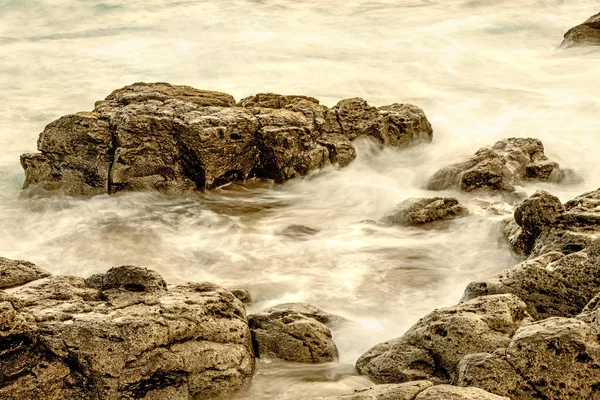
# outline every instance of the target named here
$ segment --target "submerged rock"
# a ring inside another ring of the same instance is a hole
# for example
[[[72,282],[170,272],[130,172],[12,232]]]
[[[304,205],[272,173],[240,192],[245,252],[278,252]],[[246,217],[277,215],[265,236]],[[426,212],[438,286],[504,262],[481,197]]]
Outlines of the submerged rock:
[[[544,148],[541,140],[529,138],[509,138],[498,142],[491,147],[486,147],[479,150],[467,161],[450,165],[436,172],[430,179],[427,186],[431,190],[455,189],[467,192],[483,189],[493,191],[504,191],[513,192],[517,184],[531,180],[560,182],[569,177],[573,173],[559,169],[558,163],[549,160],[544,153]]]
[[[29,282],[44,278],[50,275],[50,273],[36,265],[30,262],[21,260],[13,260],[2,257],[0,257],[0,289],[4,289],[22,285]]]
[[[101,399],[134,398],[142,399],[211,398],[233,392],[250,383],[254,370],[254,359],[244,307],[231,293],[210,283],[190,284],[167,288],[159,274],[144,268],[126,266],[115,268],[87,280],[66,276],[53,276],[39,280],[0,298],[0,334],[3,343],[0,355],[0,399]]]
[[[316,99],[304,96],[285,96],[273,94],[260,94],[242,100],[236,105],[235,100],[227,94],[162,83],[137,83],[112,92],[104,101],[97,102],[94,111],[64,116],[49,124],[39,136],[38,153],[21,155],[21,162],[26,174],[24,187],[34,187],[76,195],[110,194],[125,191],[155,191],[171,193],[211,189],[233,182],[254,178],[274,180],[279,183],[306,175],[315,170],[331,164],[346,166],[357,156],[350,140],[359,135],[372,135],[385,144],[402,147],[431,141],[431,126],[420,108],[407,104],[395,104],[374,109],[361,99],[344,100],[331,109],[321,105]],[[369,110],[361,115],[357,108]]]
[[[599,14],[594,15],[583,23],[570,29],[565,33],[562,45],[568,47],[578,45],[600,45],[600,12]]]
[[[315,307],[301,303],[297,304],[283,304],[248,316],[254,346],[257,357],[275,357],[290,361],[309,363],[318,363],[334,361],[338,358],[338,350],[332,339],[331,331],[324,322],[332,321],[335,317]]]
[[[514,332],[521,326],[531,320],[526,311],[526,305],[514,295],[496,295],[480,297],[456,306],[433,311],[410,328],[402,337],[376,345],[358,359],[356,366],[359,372],[367,375],[379,383],[397,383],[415,380],[430,380],[435,383],[452,382],[457,378],[457,366],[462,357],[469,354],[494,351],[499,348],[507,347]]]
[[[382,218],[382,222],[389,224],[413,226],[423,225],[434,222],[453,219],[466,214],[467,210],[455,198],[445,198],[436,197],[432,198],[413,198],[406,200],[398,205],[394,210]]]

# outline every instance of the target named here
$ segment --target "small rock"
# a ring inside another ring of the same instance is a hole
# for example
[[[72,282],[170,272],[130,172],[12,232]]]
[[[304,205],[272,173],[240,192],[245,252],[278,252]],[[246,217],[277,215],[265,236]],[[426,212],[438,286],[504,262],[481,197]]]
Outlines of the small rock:
[[[466,208],[453,198],[445,198],[436,197],[432,198],[413,198],[406,200],[398,205],[394,210],[382,218],[382,222],[390,224],[413,226],[422,225],[438,221],[450,220],[466,214]]]
[[[307,226],[293,224],[295,225],[290,225],[281,231],[282,235],[294,238],[301,238],[309,236],[313,236],[320,232],[318,229],[311,228]]]
[[[561,46],[568,47],[579,45],[600,45],[600,12],[599,14],[594,15],[583,23],[567,31],[564,36],[564,39]]]
[[[22,285],[32,281],[50,276],[50,273],[36,265],[30,262],[21,260],[13,260],[2,257],[0,257],[0,289],[10,288]]]
[[[231,293],[239,300],[244,304],[248,304],[252,303],[253,299],[251,294],[248,290],[244,289],[230,289]]]

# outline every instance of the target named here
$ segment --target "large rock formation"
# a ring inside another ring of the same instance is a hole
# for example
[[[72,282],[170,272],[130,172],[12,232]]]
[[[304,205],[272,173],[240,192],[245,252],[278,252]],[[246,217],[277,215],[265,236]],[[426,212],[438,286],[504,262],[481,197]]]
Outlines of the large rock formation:
[[[560,169],[558,163],[549,160],[544,153],[544,148],[541,140],[529,138],[509,138],[498,142],[491,147],[484,147],[477,151],[473,157],[466,161],[450,165],[436,172],[430,179],[428,183],[428,189],[435,190],[455,189],[467,192],[483,189],[493,191],[514,191],[516,185],[526,181],[536,180],[541,181],[554,181],[558,182],[571,177],[572,173]]]
[[[594,15],[583,23],[570,29],[565,33],[562,45],[568,47],[578,45],[600,45],[600,12],[599,14]]]
[[[137,83],[115,91],[104,100],[96,103],[94,110],[65,116],[49,124],[40,135],[38,142],[39,153],[21,155],[21,162],[26,174],[24,187],[36,187],[77,195],[153,190],[168,193],[212,189],[228,183],[254,178],[269,179],[279,182],[302,176],[330,164],[347,165],[357,156],[350,140],[359,135],[372,136],[385,144],[401,147],[431,141],[432,129],[422,110],[410,104],[395,104],[375,109],[360,99],[343,100],[331,110],[310,97],[261,94],[244,99],[237,104],[231,95],[162,83]]]
[[[248,318],[255,350],[257,357],[275,357],[290,361],[309,363],[318,363],[334,361],[338,358],[338,350],[332,339],[331,331],[324,323],[338,323],[341,318],[325,312],[315,307],[301,303],[292,303],[279,305],[249,316]]]
[[[445,198],[436,197],[432,198],[412,198],[404,201],[397,206],[394,210],[387,214],[382,218],[382,222],[389,224],[411,226],[416,226],[423,225],[438,221],[450,220],[466,214],[468,210],[454,198]]]
[[[14,400],[37,399],[192,399],[206,399],[230,393],[245,386],[251,381],[254,370],[254,357],[244,307],[231,293],[215,285],[207,283],[168,287],[158,273],[138,267],[124,266],[111,269],[106,273],[85,279],[69,276],[53,276],[38,280],[17,290],[10,295],[0,292],[0,398]]]

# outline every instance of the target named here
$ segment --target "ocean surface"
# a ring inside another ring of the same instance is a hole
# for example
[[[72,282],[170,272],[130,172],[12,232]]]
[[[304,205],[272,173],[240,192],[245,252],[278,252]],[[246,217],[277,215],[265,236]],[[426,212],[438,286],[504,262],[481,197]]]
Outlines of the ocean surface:
[[[527,194],[543,188],[566,200],[600,185],[600,48],[559,49],[564,32],[599,11],[598,0],[430,0],[346,1],[238,0],[226,1],[112,0],[0,0],[0,256],[32,261],[56,274],[90,275],[120,264],[138,264],[158,271],[171,284],[192,281],[210,281],[232,288],[248,288],[256,300],[249,313],[283,302],[307,302],[354,321],[333,333],[341,354],[338,363],[305,365],[260,359],[253,385],[235,399],[300,399],[348,393],[371,384],[367,378],[356,375],[353,365],[358,357],[376,343],[397,337],[432,309],[457,303],[467,282],[494,275],[517,261],[501,236],[502,221],[515,205],[500,196],[427,192],[423,187],[429,176],[442,166],[464,159],[483,146],[507,137],[536,137],[543,141],[548,156],[581,175],[585,182],[575,185],[529,184],[518,189]],[[90,198],[19,196],[24,178],[18,155],[36,150],[36,139],[46,124],[65,114],[88,110],[114,89],[139,81],[162,81],[230,93],[237,99],[260,92],[310,95],[331,107],[344,98],[360,96],[376,106],[397,102],[415,103],[424,109],[434,128],[434,143],[405,150],[382,149],[367,140],[357,141],[358,157],[347,169],[329,168],[279,186],[255,183],[184,198],[141,193]],[[363,221],[379,219],[407,197],[440,195],[456,196],[470,208],[470,216],[428,229],[377,226]],[[315,236],[289,237],[281,232],[294,223],[320,230]]]

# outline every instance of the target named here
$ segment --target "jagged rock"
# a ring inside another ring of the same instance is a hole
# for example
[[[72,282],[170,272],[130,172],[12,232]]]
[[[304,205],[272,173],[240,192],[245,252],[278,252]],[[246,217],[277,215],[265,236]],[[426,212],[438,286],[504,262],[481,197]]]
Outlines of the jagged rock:
[[[538,392],[510,365],[505,356],[506,349],[500,349],[492,353],[478,353],[466,355],[458,365],[458,371],[457,386],[466,387],[477,387],[500,396],[505,396],[512,399],[529,400],[540,399]]]
[[[570,29],[565,33],[562,45],[568,47],[578,45],[600,45],[600,12],[599,14],[594,15],[583,23]]]
[[[464,355],[475,353],[492,352],[499,348],[507,347],[514,332],[523,324],[532,320],[526,311],[526,305],[514,295],[483,296],[455,306],[434,311],[419,321],[401,337],[375,346],[359,358],[356,364],[359,373],[367,375],[378,383],[395,383],[416,380],[430,380],[436,383],[454,381],[457,375],[457,365]]]
[[[580,320],[569,318],[550,318],[539,322],[522,327],[516,332],[507,351],[507,360],[511,365],[526,381],[530,383],[539,394],[538,398],[551,399],[568,399],[579,400],[596,398],[600,376],[600,345],[598,341],[598,326],[593,327]]]
[[[248,304],[252,303],[253,299],[251,294],[248,290],[244,289],[231,289],[230,292],[239,300],[244,304]]]
[[[335,361],[338,357],[338,350],[332,339],[331,331],[325,324],[319,321],[331,321],[331,316],[327,313],[312,306],[301,304],[284,304],[270,308],[259,313],[250,315],[248,319],[256,354],[259,358],[272,356],[286,360],[307,363],[317,363]]]
[[[415,400],[511,400],[508,398],[495,395],[478,388],[467,387],[460,387],[448,385],[437,385],[424,390],[415,397]]]
[[[508,223],[505,229],[505,234],[514,251],[527,256],[534,257],[553,251],[557,251],[567,254],[580,251],[590,246],[600,232],[600,189],[579,196],[562,206],[557,198],[546,192],[539,191],[517,207],[514,215],[515,220]]]
[[[433,222],[453,219],[465,214],[468,211],[455,198],[445,198],[435,197],[433,198],[412,198],[404,201],[397,206],[396,209],[386,215],[382,219],[383,223],[392,224],[414,226],[427,224]]]
[[[422,109],[410,104],[394,104],[377,108],[368,105],[366,101],[360,98],[351,98],[340,101],[332,110],[341,127],[342,133],[350,139],[354,139],[360,136],[370,136],[384,144],[404,148],[415,144],[431,142],[433,133],[432,128]]]
[[[50,273],[36,265],[30,262],[21,260],[13,260],[2,257],[0,257],[0,289],[9,288],[22,285],[29,282],[49,276]]]
[[[322,397],[312,400],[414,400],[417,394],[434,385],[429,381],[414,381],[398,384],[385,384],[373,386],[362,390],[358,390],[353,394],[338,396],[326,397]]]
[[[550,161],[545,155],[542,142],[538,139],[526,138],[509,138],[498,142],[491,147],[484,147],[477,151],[469,160],[447,166],[436,172],[430,179],[427,186],[431,190],[456,189],[467,192],[482,189],[494,191],[506,191],[513,192],[516,185],[522,182],[534,180],[559,182],[566,178],[570,173],[560,169],[558,163]]]
[[[356,157],[356,151],[350,141],[354,136],[351,132],[352,118],[348,119],[343,111],[338,115],[339,108],[329,109],[312,97],[260,94],[244,99],[236,105],[235,100],[227,94],[162,83],[138,83],[113,91],[105,100],[97,102],[93,111],[65,116],[49,124],[40,135],[38,146],[39,153],[21,155],[21,162],[26,174],[24,188],[33,187],[75,195],[89,195],[127,191],[158,191],[166,193],[179,193],[195,190],[213,189],[229,183],[255,178],[272,180],[279,182],[306,175],[315,170],[331,164],[346,166]],[[394,104],[375,109],[371,123],[377,126],[376,137],[386,144],[403,147],[431,140],[431,127],[422,110],[415,106]]]
[[[557,252],[550,252],[536,258],[525,261],[504,271],[497,276],[489,279],[470,283],[464,292],[463,301],[494,294],[511,293],[517,296],[527,304],[527,309],[531,316],[537,320],[555,316],[567,317],[579,314],[590,300],[600,291],[600,241],[583,251],[567,255]]]
[[[211,398],[229,393],[248,385],[254,371],[254,359],[250,335],[243,305],[229,291],[209,283],[184,285],[167,288],[159,274],[144,268],[125,266],[111,269],[105,275],[97,275],[86,280],[77,277],[57,276],[41,279],[0,298],[0,335],[5,338],[0,353],[0,398],[17,400],[30,399],[97,399],[138,398],[142,399]]]

